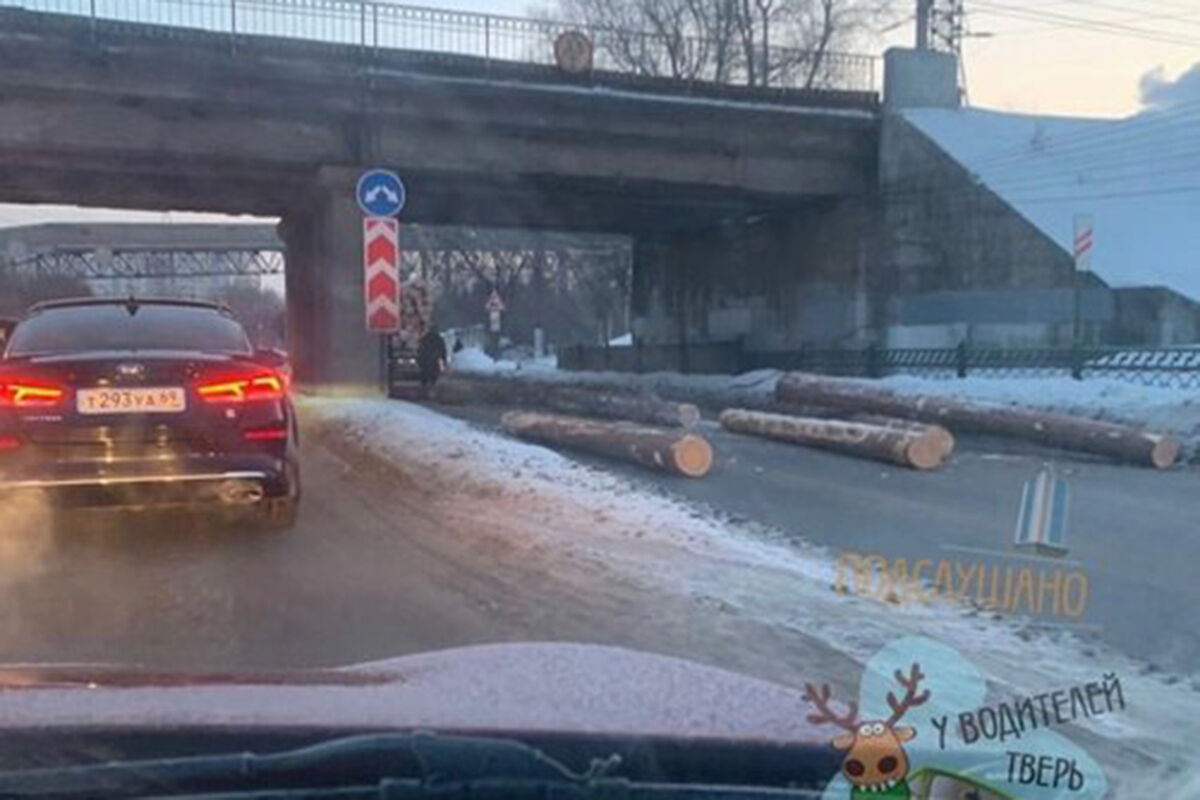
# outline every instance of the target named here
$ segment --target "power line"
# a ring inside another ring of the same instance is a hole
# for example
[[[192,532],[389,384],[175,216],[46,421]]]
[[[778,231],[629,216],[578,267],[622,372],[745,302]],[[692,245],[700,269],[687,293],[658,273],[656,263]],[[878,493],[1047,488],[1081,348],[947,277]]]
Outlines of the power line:
[[[1062,28],[1091,31],[1130,38],[1136,38],[1168,44],[1200,48],[1200,40],[1173,35],[1163,31],[1156,31],[1114,22],[1107,22],[1041,10],[1024,8],[993,3],[982,0],[973,0],[975,5],[989,14],[1027,21],[1053,23]]]
[[[1097,8],[1129,13],[1136,16],[1126,20],[1097,20],[1098,22],[1107,23],[1124,24],[1128,22],[1162,20],[1182,23],[1200,27],[1200,22],[1193,18],[1200,15],[1200,11],[1194,10],[1189,14],[1165,13],[1153,13],[1147,14],[1145,8],[1136,8],[1132,6],[1092,0],[1064,0],[1068,3],[1084,6],[1088,8]],[[1154,31],[1158,33],[1170,33],[1167,31]]]

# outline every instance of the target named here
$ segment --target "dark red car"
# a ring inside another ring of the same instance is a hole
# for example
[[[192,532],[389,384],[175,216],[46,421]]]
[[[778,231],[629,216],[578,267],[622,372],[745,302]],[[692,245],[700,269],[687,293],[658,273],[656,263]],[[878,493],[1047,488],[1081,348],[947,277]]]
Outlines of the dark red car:
[[[179,504],[238,508],[270,527],[290,528],[296,520],[299,495],[296,416],[289,394],[287,366],[276,352],[255,353],[242,326],[220,305],[194,301],[90,299],[48,302],[33,307],[11,332],[0,366],[0,493],[26,491],[47,492],[58,506],[112,505],[138,507]]]

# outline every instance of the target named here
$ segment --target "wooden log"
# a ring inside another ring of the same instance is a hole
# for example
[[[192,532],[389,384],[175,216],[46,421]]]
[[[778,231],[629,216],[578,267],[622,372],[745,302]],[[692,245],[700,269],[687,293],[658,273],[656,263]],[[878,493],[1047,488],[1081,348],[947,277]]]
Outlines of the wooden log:
[[[956,440],[952,433],[942,426],[889,416],[864,413],[856,413],[849,416],[849,421],[863,423],[888,428],[913,432],[920,435],[934,437],[941,445],[944,461],[952,455],[956,445]]]
[[[508,378],[484,378],[448,376],[435,387],[434,398],[439,402],[449,404],[476,404],[518,406],[544,409],[569,415],[631,421],[656,426],[690,428],[700,421],[700,411],[692,404],[667,402],[650,393],[610,393],[579,386],[563,385],[558,382]]]
[[[923,470],[933,469],[941,465],[944,455],[944,440],[934,434],[824,418],[801,417],[740,409],[727,409],[720,414],[719,421],[728,430],[809,446],[828,449]]]
[[[1164,468],[1173,464],[1178,457],[1179,443],[1171,437],[1137,430],[1132,427],[1028,408],[981,404],[930,395],[901,395],[861,382],[800,373],[790,373],[781,378],[776,388],[777,398],[783,402],[838,408],[846,413],[866,412],[942,424],[949,428],[1023,439],[1049,446],[1101,455],[1123,461]]]
[[[656,428],[625,422],[613,422],[534,412],[510,411],[503,415],[501,425],[505,431],[520,438],[563,447],[587,451],[692,478],[704,477],[711,469],[713,458],[711,446],[704,438],[689,432]]]

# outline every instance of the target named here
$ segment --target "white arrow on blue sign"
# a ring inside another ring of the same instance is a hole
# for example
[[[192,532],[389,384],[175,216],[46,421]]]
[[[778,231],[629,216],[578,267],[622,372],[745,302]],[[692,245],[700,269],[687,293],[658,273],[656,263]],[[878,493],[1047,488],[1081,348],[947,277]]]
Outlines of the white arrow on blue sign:
[[[358,182],[356,192],[358,204],[367,216],[394,216],[400,213],[406,203],[406,192],[403,182],[395,173],[381,169],[374,169],[363,173]]]

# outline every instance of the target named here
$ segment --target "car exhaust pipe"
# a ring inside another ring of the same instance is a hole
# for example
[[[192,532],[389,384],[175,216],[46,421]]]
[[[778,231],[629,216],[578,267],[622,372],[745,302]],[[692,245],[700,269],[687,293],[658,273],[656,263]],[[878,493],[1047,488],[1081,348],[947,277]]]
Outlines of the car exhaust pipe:
[[[265,496],[265,492],[261,483],[247,480],[229,480],[221,483],[218,489],[218,496],[222,504],[231,505],[249,505],[257,503],[263,500]]]

